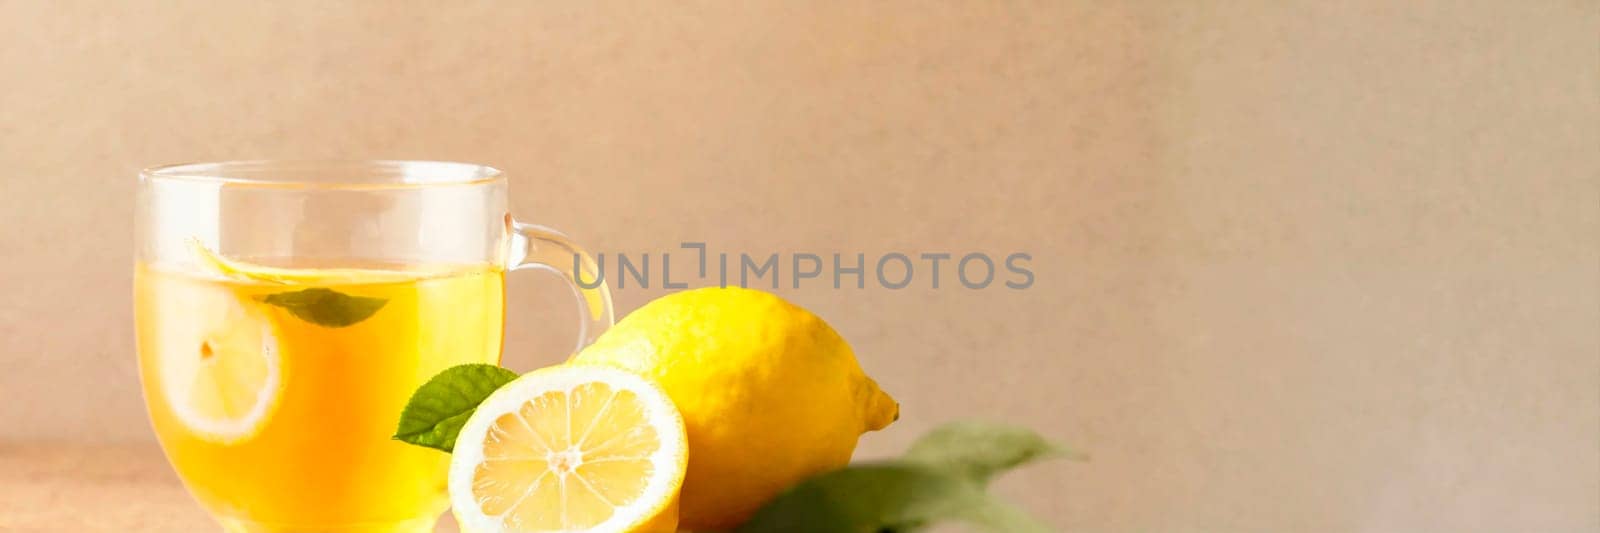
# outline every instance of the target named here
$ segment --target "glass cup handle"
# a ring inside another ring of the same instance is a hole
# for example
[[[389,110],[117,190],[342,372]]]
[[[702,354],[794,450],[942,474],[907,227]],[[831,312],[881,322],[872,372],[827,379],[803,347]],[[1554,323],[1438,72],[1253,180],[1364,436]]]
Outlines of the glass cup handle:
[[[545,270],[562,276],[573,290],[579,304],[578,338],[574,353],[591,343],[614,323],[612,297],[594,259],[585,251],[564,234],[544,226],[512,221],[511,247],[507,267],[511,271],[527,269]]]

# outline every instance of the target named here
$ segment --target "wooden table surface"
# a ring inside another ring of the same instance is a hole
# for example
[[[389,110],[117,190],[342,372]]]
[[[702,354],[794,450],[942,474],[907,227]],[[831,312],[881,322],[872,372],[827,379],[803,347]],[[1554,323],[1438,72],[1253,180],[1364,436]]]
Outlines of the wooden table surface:
[[[155,445],[99,445],[32,443],[0,443],[0,532],[13,533],[60,532],[188,533],[195,532],[215,532],[220,530],[187,494]],[[438,533],[457,532],[450,519],[445,517],[438,529]]]

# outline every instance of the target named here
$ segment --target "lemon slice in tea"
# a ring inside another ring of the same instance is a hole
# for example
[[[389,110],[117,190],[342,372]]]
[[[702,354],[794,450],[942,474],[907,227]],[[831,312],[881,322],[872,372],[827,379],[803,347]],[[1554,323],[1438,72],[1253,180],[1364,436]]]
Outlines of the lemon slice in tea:
[[[173,286],[162,289],[164,305],[182,305],[184,309],[169,314],[193,318],[165,322],[157,333],[159,368],[162,393],[178,420],[197,436],[210,441],[228,443],[246,439],[258,433],[275,408],[282,393],[281,361],[271,319],[260,305],[237,293],[226,284],[173,282]]]
[[[499,389],[479,406],[459,433],[452,458],[448,484],[454,511],[464,531],[475,533],[524,532],[670,532],[676,529],[678,494],[686,468],[687,446],[682,419],[666,394],[653,383],[628,372],[599,367],[557,366],[532,372]]]
[[[408,281],[416,278],[419,273],[402,271],[359,268],[293,268],[263,265],[223,256],[207,247],[199,239],[191,237],[187,241],[190,251],[203,270],[230,279],[255,281],[286,285],[319,285],[380,282],[385,281]]]

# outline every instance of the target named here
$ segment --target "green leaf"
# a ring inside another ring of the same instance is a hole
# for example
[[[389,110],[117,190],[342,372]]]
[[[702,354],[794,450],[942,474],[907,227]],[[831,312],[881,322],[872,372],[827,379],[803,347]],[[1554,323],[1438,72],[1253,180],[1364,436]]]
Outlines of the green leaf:
[[[1033,431],[1025,428],[984,422],[969,421],[951,423],[932,430],[913,443],[904,456],[905,460],[928,465],[963,476],[981,486],[985,485],[997,474],[1024,464],[1042,459],[1059,456],[1082,460],[1084,455],[1064,450]]]
[[[937,522],[950,521],[962,522],[985,531],[1016,533],[1049,532],[1048,528],[1018,509],[987,495],[979,485],[959,474],[924,464],[902,461],[852,466],[810,479],[785,492],[759,510],[752,518],[737,529],[736,533],[850,533],[907,532],[916,531]]]
[[[479,404],[497,389],[518,377],[516,373],[501,367],[485,364],[466,364],[444,370],[417,389],[403,410],[397,430],[393,438],[412,444],[451,452],[461,428]]]
[[[327,288],[310,288],[298,291],[278,293],[257,297],[264,303],[283,308],[296,317],[314,324],[331,328],[342,328],[358,323],[372,316],[387,303],[387,299],[347,295]]]
[[[1001,501],[985,492],[985,486],[996,474],[1044,458],[1060,456],[1083,457],[1066,451],[1028,429],[984,422],[956,422],[934,429],[914,443],[901,460],[851,466],[809,479],[772,500],[735,532],[740,533],[902,533],[916,531],[940,522],[961,522],[983,531],[1014,533],[1046,532],[1050,529],[1018,508]]]

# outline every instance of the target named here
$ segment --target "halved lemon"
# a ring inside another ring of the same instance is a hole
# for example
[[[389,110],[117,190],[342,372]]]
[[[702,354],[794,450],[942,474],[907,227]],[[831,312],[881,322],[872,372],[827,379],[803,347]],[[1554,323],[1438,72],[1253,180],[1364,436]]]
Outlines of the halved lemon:
[[[162,316],[185,318],[163,322],[157,333],[162,392],[175,417],[199,438],[215,442],[230,443],[244,440],[258,433],[277,405],[282,392],[281,361],[271,319],[259,305],[224,286],[212,283],[176,283],[171,287],[162,289],[163,304],[176,307]]]
[[[448,481],[453,510],[464,531],[476,533],[525,532],[670,532],[676,530],[678,494],[688,461],[684,424],[673,403],[658,386],[633,374],[603,367],[557,366],[534,371],[500,388],[481,404],[460,431],[453,452]]]

